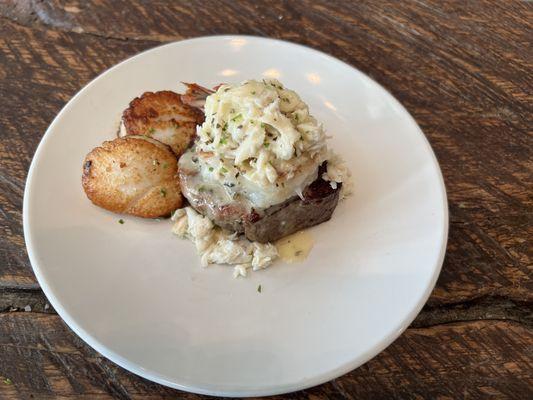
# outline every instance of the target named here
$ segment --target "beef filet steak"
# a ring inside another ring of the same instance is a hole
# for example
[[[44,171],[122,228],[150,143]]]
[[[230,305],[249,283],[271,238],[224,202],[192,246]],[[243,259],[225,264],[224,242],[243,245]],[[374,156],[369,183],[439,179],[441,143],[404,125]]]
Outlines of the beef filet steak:
[[[256,241],[263,243],[267,242],[271,242],[298,231],[321,223],[330,219],[339,199],[340,185],[335,190],[330,186],[329,182],[323,180],[319,173],[319,178],[306,188],[303,194],[303,199],[297,196],[293,197],[286,201],[280,204],[272,206],[258,212],[254,210],[246,219],[244,223],[244,231],[245,235],[249,240]]]
[[[300,230],[316,225],[329,220],[338,202],[341,183],[334,190],[329,183],[321,178],[326,166],[325,162],[319,169],[317,179],[304,190],[302,198],[294,196],[282,203],[263,209],[250,208],[247,203],[238,199],[228,199],[223,189],[219,190],[215,187],[210,187],[206,189],[204,184],[197,179],[198,172],[187,168],[180,167],[179,172],[180,182],[183,194],[195,210],[211,219],[214,223],[228,230],[243,233],[250,240],[264,243],[274,241]]]

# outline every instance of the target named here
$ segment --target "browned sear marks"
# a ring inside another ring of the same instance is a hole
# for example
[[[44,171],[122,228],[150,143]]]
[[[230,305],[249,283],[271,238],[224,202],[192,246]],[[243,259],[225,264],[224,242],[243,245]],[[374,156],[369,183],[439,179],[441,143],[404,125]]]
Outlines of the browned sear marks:
[[[122,117],[123,129],[121,129],[121,136],[128,135],[143,135],[157,140],[170,146],[177,156],[181,155],[194,139],[197,125],[203,123],[203,111],[183,103],[179,94],[167,90],[155,92],[146,92],[130,102],[129,106],[124,112]]]
[[[97,147],[90,152],[85,159],[82,178],[82,185],[89,199],[96,205],[113,212],[133,215],[141,217],[154,218],[168,215],[177,208],[181,207],[183,201],[177,177],[177,159],[169,147],[152,139],[139,136],[129,136],[104,142],[101,146]]]

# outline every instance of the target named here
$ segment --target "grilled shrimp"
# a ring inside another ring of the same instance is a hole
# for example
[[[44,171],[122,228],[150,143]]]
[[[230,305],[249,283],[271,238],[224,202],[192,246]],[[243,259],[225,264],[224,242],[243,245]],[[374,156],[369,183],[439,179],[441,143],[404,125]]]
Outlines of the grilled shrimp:
[[[205,104],[205,100],[209,95],[213,94],[215,90],[209,89],[195,83],[188,83],[182,82],[187,88],[185,94],[181,95],[181,100],[186,104],[199,109],[203,110]]]

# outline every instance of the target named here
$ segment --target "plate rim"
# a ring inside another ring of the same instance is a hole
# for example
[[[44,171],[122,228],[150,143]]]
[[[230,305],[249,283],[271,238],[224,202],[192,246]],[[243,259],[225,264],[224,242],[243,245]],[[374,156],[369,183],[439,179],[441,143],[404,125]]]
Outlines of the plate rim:
[[[284,394],[316,386],[337,378],[365,364],[389,346],[405,331],[424,306],[434,288],[441,271],[447,247],[449,228],[449,213],[447,195],[444,179],[440,165],[428,139],[416,121],[406,108],[381,84],[357,68],[331,55],[309,46],[284,40],[251,35],[209,35],[168,42],[142,51],[131,56],[103,71],[81,88],[77,92],[62,108],[54,118],[46,130],[39,143],[32,158],[25,184],[22,209],[24,240],[32,269],[43,292],[60,317],[75,334],[93,349],[112,362],[132,373],[151,381],[176,389],[198,394],[227,397],[263,396]],[[436,170],[443,210],[443,214],[440,249],[431,278],[425,290],[421,295],[416,305],[388,335],[382,339],[378,345],[327,372],[302,379],[293,383],[241,391],[205,389],[201,387],[169,380],[157,373],[145,370],[142,366],[130,361],[108,348],[79,326],[75,319],[64,309],[41,273],[41,269],[34,253],[29,218],[30,196],[36,160],[39,159],[52,130],[64,114],[68,112],[77,98],[98,80],[115,69],[147,53],[161,50],[163,48],[196,41],[215,40],[229,40],[238,38],[249,39],[294,46],[327,58],[331,62],[339,63],[362,75],[385,92],[389,99],[403,110],[410,123],[414,126],[421,137]]]

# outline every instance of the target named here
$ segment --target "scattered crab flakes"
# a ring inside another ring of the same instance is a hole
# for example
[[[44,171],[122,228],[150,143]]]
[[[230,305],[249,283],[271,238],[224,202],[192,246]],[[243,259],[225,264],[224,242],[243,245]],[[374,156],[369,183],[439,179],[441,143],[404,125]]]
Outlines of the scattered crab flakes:
[[[269,243],[264,244],[250,241],[240,235],[235,234],[216,226],[207,218],[198,213],[192,207],[187,207],[176,210],[172,217],[174,224],[172,230],[178,237],[191,240],[195,245],[200,257],[202,266],[206,267],[210,264],[225,264],[234,266],[233,277],[246,277],[249,269],[257,270],[269,267],[278,256],[278,252],[275,246]]]

